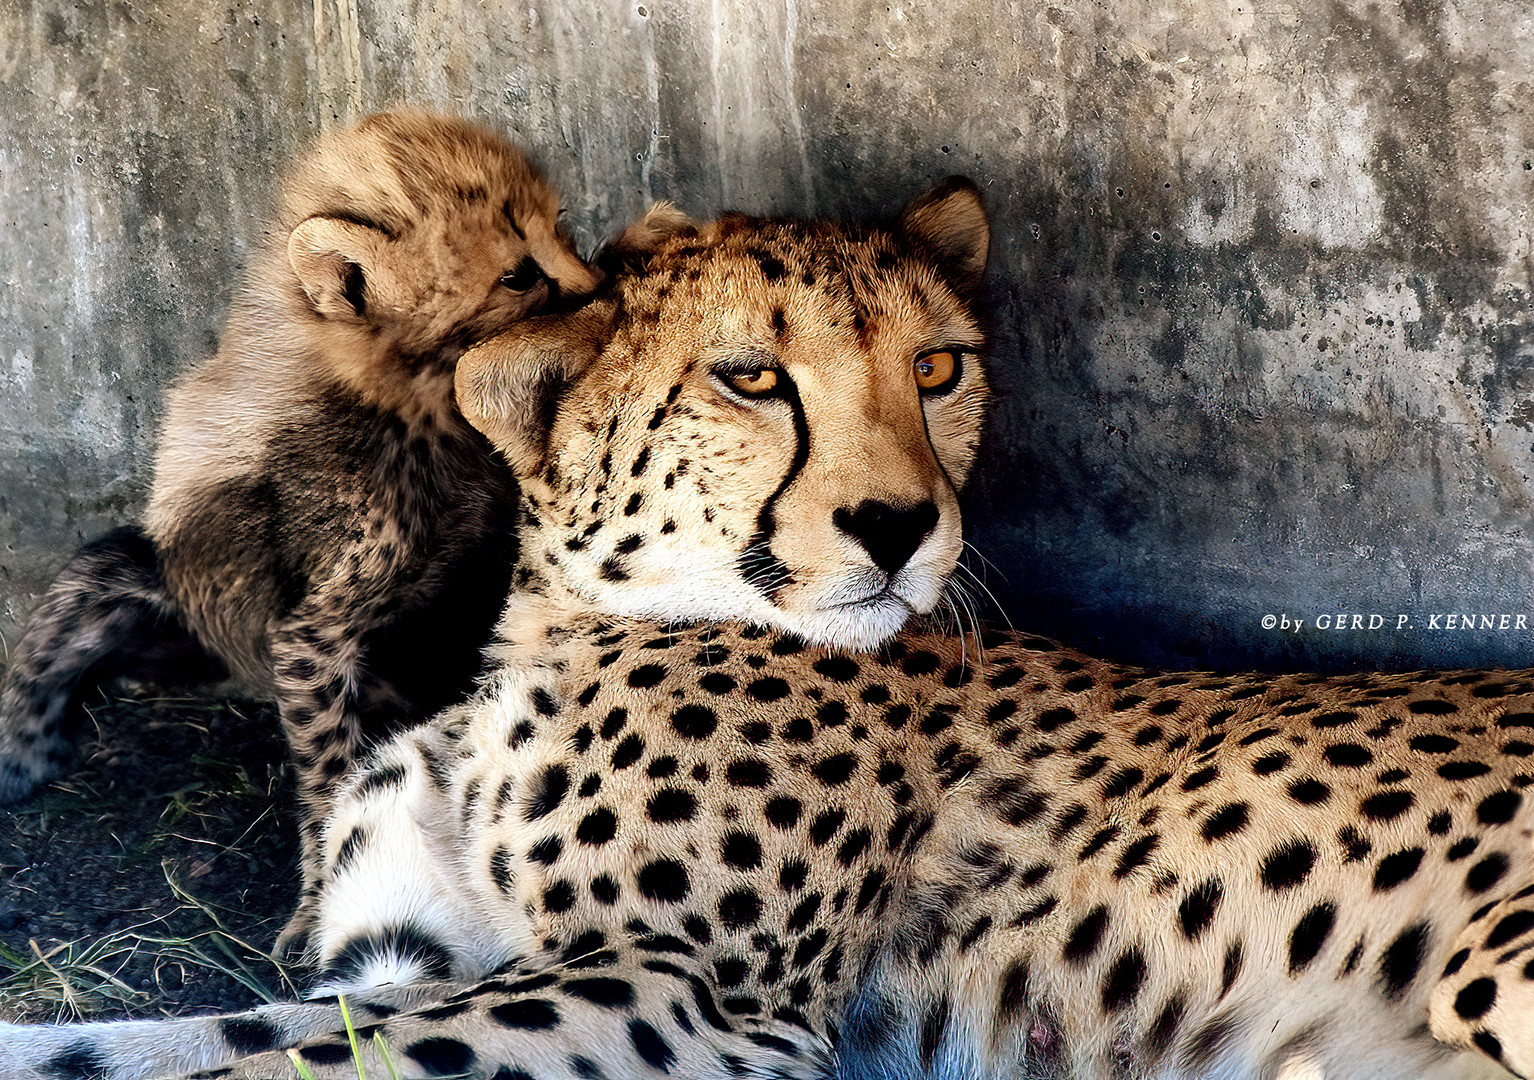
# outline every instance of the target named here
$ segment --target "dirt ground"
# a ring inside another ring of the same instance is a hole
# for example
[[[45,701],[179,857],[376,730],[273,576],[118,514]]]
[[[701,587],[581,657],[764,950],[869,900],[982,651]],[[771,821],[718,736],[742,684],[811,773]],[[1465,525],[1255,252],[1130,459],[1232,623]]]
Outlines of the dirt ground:
[[[284,749],[273,708],[264,704],[217,699],[113,696],[91,705],[79,768],[24,803],[0,810],[0,1019],[34,1021],[135,1016],[249,1008],[263,1000],[291,998],[299,991],[283,968],[266,955],[295,901],[297,882],[291,791],[283,769]]]

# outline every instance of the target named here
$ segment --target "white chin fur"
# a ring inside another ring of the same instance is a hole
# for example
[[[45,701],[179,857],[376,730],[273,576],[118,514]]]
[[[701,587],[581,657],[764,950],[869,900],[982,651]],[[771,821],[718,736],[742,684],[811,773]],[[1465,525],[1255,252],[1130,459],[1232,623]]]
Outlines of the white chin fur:
[[[594,600],[594,606],[613,615],[686,622],[750,621],[799,637],[809,644],[854,651],[872,650],[897,634],[912,614],[927,614],[937,605],[946,576],[930,567],[908,565],[889,583],[883,573],[871,567],[852,568],[814,599],[787,610],[772,603],[761,593],[744,585],[732,571],[699,567],[679,580],[651,586],[623,585],[605,589]]]

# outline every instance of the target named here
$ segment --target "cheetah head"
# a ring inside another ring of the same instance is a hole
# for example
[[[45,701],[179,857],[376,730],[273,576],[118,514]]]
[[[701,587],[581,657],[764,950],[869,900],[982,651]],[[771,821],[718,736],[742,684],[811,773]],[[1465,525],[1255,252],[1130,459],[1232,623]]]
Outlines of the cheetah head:
[[[834,647],[871,648],[940,604],[962,547],[956,491],[972,466],[988,399],[974,296],[985,264],[989,232],[978,190],[956,177],[917,197],[891,228],[853,229],[820,223],[755,220],[734,214],[698,227],[663,206],[619,240],[614,250],[630,257],[598,299],[581,309],[530,320],[470,351],[459,363],[456,386],[461,410],[506,455],[525,493],[522,587],[566,592],[581,606],[608,614],[681,621],[745,620]]]

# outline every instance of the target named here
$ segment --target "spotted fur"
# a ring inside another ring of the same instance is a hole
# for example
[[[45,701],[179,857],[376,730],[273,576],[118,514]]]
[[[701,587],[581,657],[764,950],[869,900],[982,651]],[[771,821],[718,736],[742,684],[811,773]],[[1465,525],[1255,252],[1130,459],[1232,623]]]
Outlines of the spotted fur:
[[[323,841],[317,1000],[234,1016],[160,1023],[0,1030],[3,1076],[285,1075],[287,1047],[329,1078],[355,1073],[332,995],[343,991],[407,1076],[538,1077],[1373,1078],[1530,1076],[1529,974],[1534,936],[1534,683],[1529,672],[1454,672],[1340,677],[1161,673],[1107,664],[1027,634],[943,634],[917,624],[879,635],[891,596],[924,616],[953,566],[948,492],[972,462],[984,393],[970,295],[986,240],[974,188],[954,181],[919,200],[892,231],[730,220],[675,237],[585,311],[532,321],[465,359],[458,376],[465,411],[514,463],[527,500],[519,580],[491,650],[497,667],[473,699],[396,738],[343,781]],[[923,399],[921,359],[937,347],[962,354],[960,379]],[[776,397],[748,395],[771,365]],[[903,559],[882,546],[904,527]],[[861,528],[873,502],[884,529]]]
[[[467,693],[514,567],[515,484],[484,439],[455,410],[452,379],[465,348],[560,297],[589,292],[597,280],[557,229],[558,197],[518,151],[499,137],[452,118],[404,110],[373,116],[320,142],[287,178],[277,222],[253,264],[216,356],[192,371],[170,394],[146,521],[90,544],[63,568],[13,649],[0,698],[0,802],[17,799],[67,767],[82,686],[108,670],[144,674],[152,652],[233,673],[258,692],[275,696],[297,769],[307,852],[327,806],[327,788],[351,766],[362,745],[416,721]]]

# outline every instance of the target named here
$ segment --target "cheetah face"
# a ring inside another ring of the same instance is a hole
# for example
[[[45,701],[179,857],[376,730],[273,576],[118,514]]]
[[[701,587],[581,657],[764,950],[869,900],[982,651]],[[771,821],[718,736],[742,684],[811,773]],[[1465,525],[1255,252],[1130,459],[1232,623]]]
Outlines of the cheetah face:
[[[980,358],[984,341],[970,302],[984,264],[988,233],[977,191],[967,181],[949,181],[915,201],[894,229],[858,232],[817,224],[769,222],[730,216],[702,228],[665,218],[666,232],[637,268],[619,274],[603,297],[579,311],[534,320],[466,354],[457,371],[460,408],[510,459],[524,490],[523,566],[589,608],[616,615],[680,620],[745,620],[787,631],[811,642],[863,650],[893,636],[911,615],[931,612],[941,600],[961,546],[956,491],[972,464],[989,394]]]

